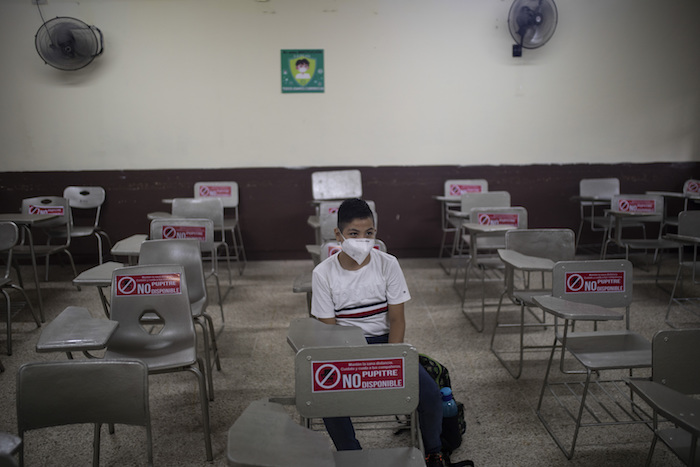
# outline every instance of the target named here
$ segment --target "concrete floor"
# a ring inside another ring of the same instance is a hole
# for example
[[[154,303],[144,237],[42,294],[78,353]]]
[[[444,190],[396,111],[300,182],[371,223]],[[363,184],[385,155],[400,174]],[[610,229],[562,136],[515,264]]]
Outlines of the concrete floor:
[[[486,331],[478,333],[463,314],[451,280],[433,259],[406,259],[401,261],[413,299],[406,305],[407,321],[406,341],[449,367],[455,397],[466,405],[467,432],[462,446],[453,456],[453,460],[473,459],[477,466],[601,466],[644,465],[652,434],[645,424],[582,428],[573,459],[568,462],[538,419],[535,411],[548,356],[548,351],[527,352],[522,378],[513,380],[488,348],[494,320],[493,307],[486,310]],[[210,406],[215,465],[226,465],[226,431],[250,402],[263,397],[293,396],[293,354],[285,339],[290,320],[307,316],[305,296],[291,292],[295,276],[312,268],[311,260],[250,262],[242,276],[234,275],[234,287],[225,300],[225,324],[221,320],[217,304],[211,302],[209,309],[218,327],[222,369],[214,374],[215,399]],[[150,376],[150,392],[155,464],[173,466],[213,465],[205,461],[200,411],[198,410],[195,379],[188,373]],[[34,349],[40,332],[25,310],[16,316],[13,331],[14,355],[6,356],[4,329],[0,338],[0,358],[7,370],[0,375],[0,431],[16,433],[15,398],[15,376],[19,366],[28,361],[65,360],[65,354],[37,354]],[[26,437],[26,465],[74,466],[91,464],[91,426],[82,426],[32,431]],[[669,295],[655,286],[650,272],[635,271],[632,329],[650,339],[657,330],[669,328],[663,321]],[[95,317],[104,317],[96,289],[87,286],[80,292],[71,286],[68,267],[54,266],[51,271],[51,282],[41,284],[46,316],[50,321],[68,305],[86,306]],[[101,460],[103,466],[145,465],[144,429],[118,426],[115,435],[103,434]],[[365,446],[388,446],[403,442],[394,435],[363,431],[358,435]],[[652,466],[682,465],[662,444],[658,444]],[[528,330],[528,342],[551,344],[552,327]],[[469,290],[468,307],[478,306],[480,288],[475,285]],[[493,283],[486,286],[486,297],[497,297],[502,283]],[[699,324],[678,316],[690,326]],[[671,263],[664,272],[670,274],[674,269]],[[551,378],[562,378],[556,369]],[[32,286],[28,286],[32,298],[36,297]],[[648,369],[637,374],[649,375]]]

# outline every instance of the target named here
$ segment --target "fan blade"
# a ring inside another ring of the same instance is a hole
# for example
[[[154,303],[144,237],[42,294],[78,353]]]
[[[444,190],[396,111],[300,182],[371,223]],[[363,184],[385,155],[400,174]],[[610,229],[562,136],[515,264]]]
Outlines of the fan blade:
[[[527,6],[523,6],[518,13],[516,20],[518,27],[517,33],[521,38],[520,44],[522,45],[525,36],[530,28],[534,27],[535,23],[534,22],[535,13],[532,9]]]

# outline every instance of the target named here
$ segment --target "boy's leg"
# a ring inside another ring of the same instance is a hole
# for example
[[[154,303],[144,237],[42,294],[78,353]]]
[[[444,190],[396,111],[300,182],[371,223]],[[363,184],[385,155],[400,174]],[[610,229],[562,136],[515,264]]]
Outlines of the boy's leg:
[[[353,425],[351,419],[348,417],[334,417],[332,418],[324,418],[324,424],[335,446],[338,451],[351,450],[361,450],[360,442],[356,439]]]
[[[419,403],[417,409],[419,416],[419,421],[426,454],[437,453],[441,452],[441,442],[440,437],[442,429],[442,401],[440,391],[436,382],[423,367],[419,365]]]

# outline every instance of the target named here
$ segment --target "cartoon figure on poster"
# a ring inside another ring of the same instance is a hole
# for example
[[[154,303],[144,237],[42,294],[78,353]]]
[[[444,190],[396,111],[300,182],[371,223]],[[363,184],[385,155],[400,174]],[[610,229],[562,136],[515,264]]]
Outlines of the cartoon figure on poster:
[[[290,59],[290,67],[293,76],[298,85],[305,86],[310,82],[315,72],[316,62],[313,58],[303,57]]]
[[[282,92],[324,92],[323,50],[282,50]]]

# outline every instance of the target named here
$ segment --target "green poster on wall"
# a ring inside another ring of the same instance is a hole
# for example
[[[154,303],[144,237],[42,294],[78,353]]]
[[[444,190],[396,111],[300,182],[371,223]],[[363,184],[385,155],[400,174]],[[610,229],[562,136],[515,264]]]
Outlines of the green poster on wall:
[[[281,80],[283,93],[316,92],[324,92],[324,73],[325,75],[323,49],[319,50],[281,50]]]

